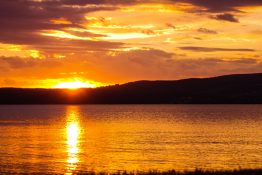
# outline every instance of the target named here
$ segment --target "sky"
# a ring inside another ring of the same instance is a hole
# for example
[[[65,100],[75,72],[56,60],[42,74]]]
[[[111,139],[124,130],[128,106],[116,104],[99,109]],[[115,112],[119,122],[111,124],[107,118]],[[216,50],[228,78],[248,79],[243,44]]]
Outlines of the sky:
[[[174,80],[195,77],[210,77],[228,74],[251,73],[262,72],[262,21],[262,0],[256,0],[122,0],[0,0],[0,87],[46,88],[59,87],[74,82],[80,86],[93,87],[112,84],[120,84],[140,80]]]

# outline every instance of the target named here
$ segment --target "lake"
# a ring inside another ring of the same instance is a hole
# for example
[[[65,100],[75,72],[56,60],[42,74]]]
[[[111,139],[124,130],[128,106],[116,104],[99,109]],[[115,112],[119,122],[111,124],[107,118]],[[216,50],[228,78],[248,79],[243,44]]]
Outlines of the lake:
[[[216,170],[228,170],[242,168],[262,168],[262,105],[78,105],[73,106],[61,105],[2,105],[0,109],[0,174],[9,173],[56,173],[71,174],[78,171],[113,172],[124,170],[130,171],[137,170],[143,171],[152,170],[158,170],[162,171],[171,169],[182,170],[191,170],[198,168]]]

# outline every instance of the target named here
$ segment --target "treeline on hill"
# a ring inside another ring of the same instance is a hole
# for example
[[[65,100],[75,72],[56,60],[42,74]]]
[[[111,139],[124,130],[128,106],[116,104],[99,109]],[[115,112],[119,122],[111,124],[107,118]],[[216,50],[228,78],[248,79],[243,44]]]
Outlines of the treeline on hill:
[[[262,73],[260,74],[251,74],[229,75],[211,78],[206,78],[200,79],[196,78],[173,81],[141,81],[133,82],[121,85],[117,85],[90,89],[69,90],[63,89],[31,89],[9,88],[0,88],[0,104],[240,104],[245,103],[247,104],[262,103]]]

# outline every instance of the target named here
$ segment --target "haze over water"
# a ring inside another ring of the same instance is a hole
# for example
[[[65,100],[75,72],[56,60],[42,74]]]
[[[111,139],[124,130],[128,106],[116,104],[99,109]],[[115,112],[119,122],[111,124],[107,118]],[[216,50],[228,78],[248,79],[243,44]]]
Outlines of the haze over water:
[[[180,170],[189,170],[197,168],[208,169],[216,169],[255,168],[262,168],[262,105],[256,105],[83,105],[79,106],[47,105],[29,105],[25,106],[0,106],[0,173],[28,173],[37,172],[70,174],[77,171],[115,172],[119,170],[125,170],[129,171],[136,170],[145,171],[150,169],[165,170],[173,169]]]

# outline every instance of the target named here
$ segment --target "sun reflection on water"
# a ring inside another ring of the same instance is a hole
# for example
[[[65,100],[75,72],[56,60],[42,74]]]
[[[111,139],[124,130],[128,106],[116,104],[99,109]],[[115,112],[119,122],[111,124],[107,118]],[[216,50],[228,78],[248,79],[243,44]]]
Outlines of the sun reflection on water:
[[[78,156],[79,150],[79,138],[81,133],[81,129],[79,123],[79,117],[78,112],[79,108],[76,106],[69,106],[67,110],[67,124],[66,128],[67,144],[67,151],[68,155],[67,160],[67,170],[66,174],[69,175],[73,174],[73,173],[77,168],[79,160]]]

